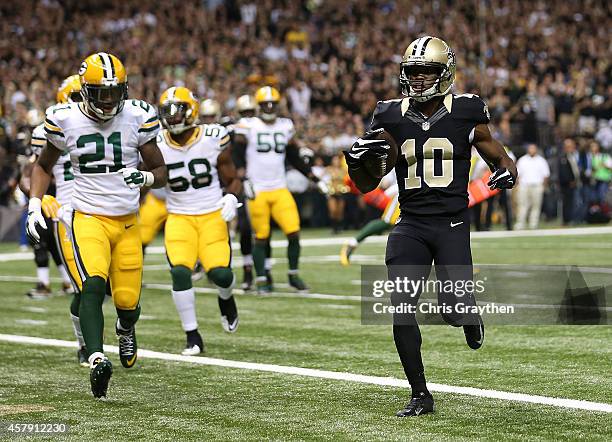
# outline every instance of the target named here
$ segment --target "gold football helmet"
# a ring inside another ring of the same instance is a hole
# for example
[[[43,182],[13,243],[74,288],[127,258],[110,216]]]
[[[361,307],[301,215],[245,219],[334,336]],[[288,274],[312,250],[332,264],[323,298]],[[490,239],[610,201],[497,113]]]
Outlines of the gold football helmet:
[[[255,115],[257,111],[258,106],[254,99],[251,95],[242,95],[237,99],[235,108],[238,113],[240,117],[251,117]]]
[[[64,80],[61,84],[57,91],[56,98],[57,102],[62,104],[74,102],[82,102],[81,90],[81,86],[80,79],[79,75],[71,75]]]
[[[259,109],[259,117],[265,121],[273,121],[277,116],[278,108],[280,101],[280,94],[278,90],[270,86],[266,86],[257,90],[255,94],[255,100]]]
[[[81,88],[81,94],[89,112],[95,117],[105,121],[111,119],[123,109],[124,101],[128,95],[128,88],[126,71],[121,61],[113,55],[103,52],[99,52],[89,56],[82,62],[78,73],[80,78]]]
[[[203,123],[207,124],[211,124],[219,121],[221,117],[221,107],[218,101],[211,99],[204,99],[200,104],[200,119]]]
[[[196,126],[199,113],[199,103],[191,91],[185,87],[171,87],[162,93],[159,102],[159,117],[164,127],[172,134],[178,134]]]
[[[399,80],[403,94],[420,102],[427,101],[434,97],[446,95],[454,82],[456,71],[456,58],[454,53],[447,43],[437,37],[425,36],[412,41],[406,50],[400,65],[400,73]]]

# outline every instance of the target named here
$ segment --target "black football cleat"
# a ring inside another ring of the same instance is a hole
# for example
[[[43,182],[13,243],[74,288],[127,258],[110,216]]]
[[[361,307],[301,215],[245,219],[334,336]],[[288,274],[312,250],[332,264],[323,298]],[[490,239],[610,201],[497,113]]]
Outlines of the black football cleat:
[[[112,375],[112,363],[106,358],[99,357],[94,360],[93,365],[91,369],[90,376],[91,389],[94,396],[96,398],[106,397],[109,382]]]
[[[31,299],[37,300],[48,299],[51,297],[52,293],[50,287],[38,281],[37,286],[27,292],[26,295]]]
[[[77,352],[77,358],[79,362],[79,365],[83,367],[89,367],[88,357],[87,354],[86,347],[82,346]]]
[[[239,323],[238,313],[234,297],[232,295],[229,299],[225,300],[218,296],[218,303],[221,314],[221,323],[224,330],[229,333],[233,333],[237,330]]]
[[[294,288],[299,292],[306,292],[310,289],[308,287],[300,277],[296,274],[290,274],[288,278],[289,280],[289,285]]]
[[[273,292],[274,287],[272,275],[270,268],[265,270],[266,283],[269,287],[271,292],[272,290]]]
[[[187,342],[185,348],[181,353],[182,355],[189,356],[194,356],[205,352],[205,346],[202,338],[197,329],[192,331],[187,332]]]
[[[429,394],[421,393],[420,395],[411,399],[404,409],[398,411],[396,414],[397,417],[406,417],[419,416],[425,414],[434,412],[435,409],[433,397]]]
[[[256,284],[257,294],[260,295],[264,295],[269,294],[273,291],[273,287],[269,284],[268,285],[267,281],[265,277],[257,277],[256,280]]]
[[[250,291],[253,287],[253,273],[252,266],[248,265],[244,265],[246,266],[243,266],[243,282],[241,288],[246,291]]]
[[[134,325],[130,330],[124,331],[119,329],[116,323],[116,332],[119,342],[119,354],[121,363],[124,368],[131,368],[135,365],[137,358],[137,344]]]
[[[480,315],[477,315],[478,319],[478,324],[470,325],[464,325],[463,327],[466,340],[467,344],[471,349],[476,350],[480,348],[483,344],[485,335],[484,324]]]

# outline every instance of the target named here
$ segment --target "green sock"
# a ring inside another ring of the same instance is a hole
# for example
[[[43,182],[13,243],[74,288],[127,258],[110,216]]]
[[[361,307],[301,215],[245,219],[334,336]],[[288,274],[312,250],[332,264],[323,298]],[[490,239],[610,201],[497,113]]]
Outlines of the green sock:
[[[104,319],[102,310],[102,306],[105,294],[106,282],[102,277],[95,276],[86,279],[83,284],[79,313],[80,322],[83,335],[88,353],[88,356],[95,352],[103,352],[103,341]]]
[[[136,309],[132,310],[125,310],[116,308],[117,314],[122,328],[126,330],[131,329],[135,324],[138,320],[141,312],[141,308],[139,304]]]
[[[381,219],[377,219],[371,221],[362,228],[355,237],[358,243],[363,241],[369,236],[381,234],[387,230],[392,226]]]
[[[298,268],[300,252],[300,248],[299,235],[294,234],[288,236],[288,244],[287,253],[289,268],[289,270],[297,270]]]
[[[257,276],[265,276],[265,268],[266,248],[266,244],[265,240],[256,240],[252,250],[252,254],[255,268]]]

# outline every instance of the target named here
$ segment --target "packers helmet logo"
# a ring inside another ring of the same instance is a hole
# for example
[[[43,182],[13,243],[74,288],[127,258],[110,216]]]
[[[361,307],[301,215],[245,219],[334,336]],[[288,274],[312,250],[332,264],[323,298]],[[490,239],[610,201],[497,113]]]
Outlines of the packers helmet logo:
[[[79,76],[83,76],[84,75],[86,71],[88,66],[86,61],[83,61],[79,69],[78,74]]]

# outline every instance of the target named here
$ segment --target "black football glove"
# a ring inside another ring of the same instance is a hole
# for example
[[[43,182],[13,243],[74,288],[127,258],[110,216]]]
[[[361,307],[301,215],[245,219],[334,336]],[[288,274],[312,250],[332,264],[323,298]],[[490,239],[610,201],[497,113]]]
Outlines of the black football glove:
[[[345,157],[348,167],[354,169],[362,167],[367,161],[370,165],[369,169],[373,169],[378,170],[380,167],[381,177],[386,169],[386,163],[391,147],[386,140],[374,139],[384,131],[383,128],[367,132],[353,144],[349,150],[344,152]]]
[[[489,178],[488,185],[491,190],[498,189],[512,189],[516,183],[516,179],[508,169],[504,168],[500,168],[491,174]]]

